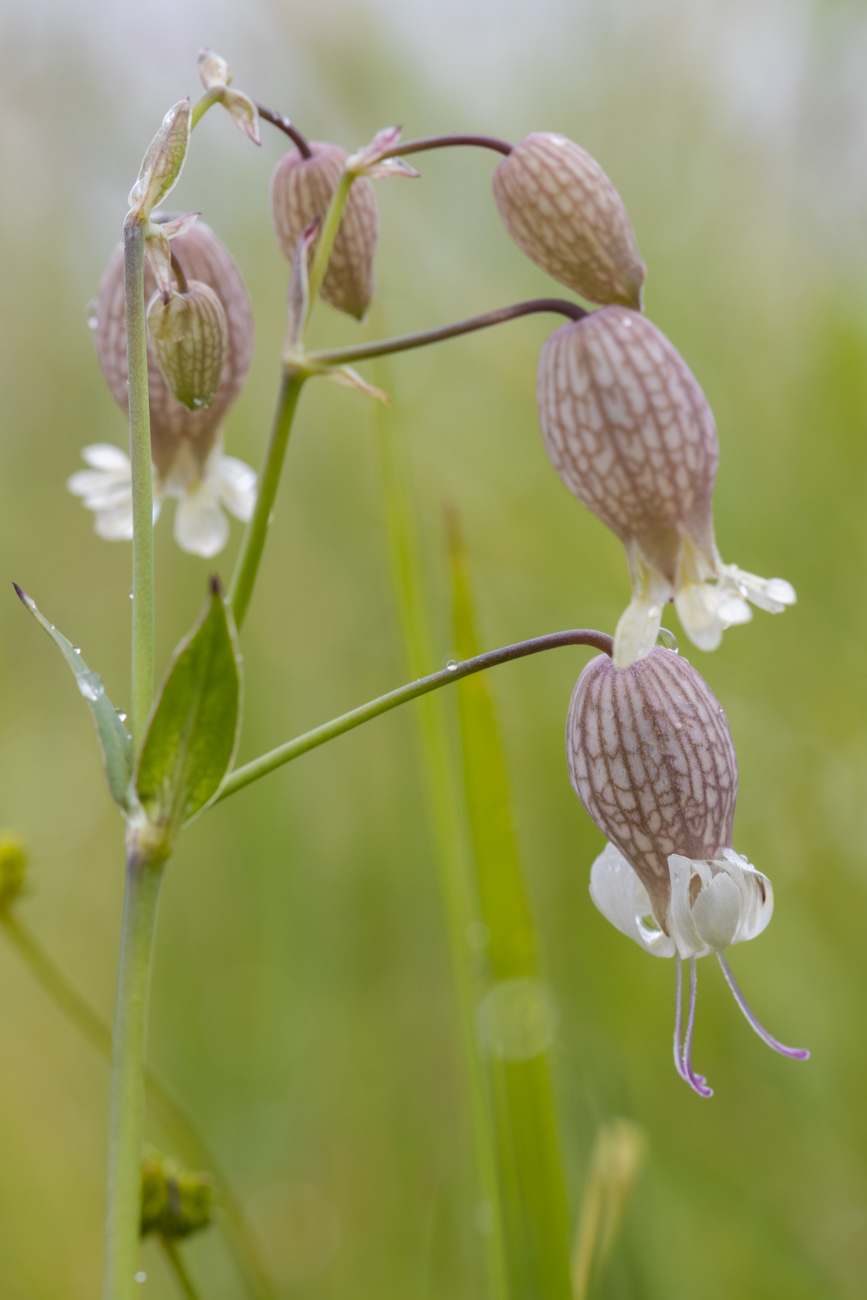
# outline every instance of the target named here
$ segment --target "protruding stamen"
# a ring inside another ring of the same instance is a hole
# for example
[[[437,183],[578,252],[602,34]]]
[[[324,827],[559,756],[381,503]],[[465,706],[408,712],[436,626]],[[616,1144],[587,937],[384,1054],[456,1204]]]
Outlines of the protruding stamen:
[[[681,1078],[688,1080],[683,1067],[682,1028],[682,960],[677,953],[675,959],[676,981],[676,1005],[673,1047],[674,1065]]]
[[[717,956],[727,982],[739,1006],[748,1022],[761,1039],[770,1047],[777,1052],[792,1059],[805,1060],[809,1058],[810,1054],[809,1050],[789,1047],[782,1044],[771,1035],[761,1024],[751,1009],[738,985],[728,964],[722,953],[718,953]]]
[[[706,1079],[693,1071],[691,1056],[697,997],[697,983],[696,960],[693,956],[690,960],[690,991],[688,1019],[683,1051],[683,1076],[697,1094],[703,1097],[709,1097],[713,1095],[713,1090],[707,1086]]]

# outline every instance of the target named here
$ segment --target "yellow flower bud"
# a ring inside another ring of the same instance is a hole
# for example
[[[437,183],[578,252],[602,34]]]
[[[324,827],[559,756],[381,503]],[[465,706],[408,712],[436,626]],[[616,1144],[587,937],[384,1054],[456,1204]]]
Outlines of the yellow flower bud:
[[[322,298],[338,310],[361,320],[369,307],[374,291],[374,257],[378,234],[378,213],[373,185],[367,177],[358,177],[351,186],[321,290]],[[312,157],[305,159],[298,150],[291,150],[278,164],[272,178],[272,213],[275,232],[282,251],[291,263],[300,235],[317,217],[324,218],[347,157],[346,152],[335,144],[311,142]],[[315,252],[315,240],[310,255]]]
[[[166,1239],[181,1239],[205,1228],[211,1223],[213,1195],[213,1179],[208,1173],[192,1173],[183,1168],[174,1160],[152,1149],[142,1162],[140,1236],[156,1233]]]
[[[192,411],[212,406],[219,385],[228,348],[228,330],[225,312],[215,291],[201,281],[189,281],[186,292],[172,293],[168,303],[164,303],[159,293],[154,296],[148,310],[148,326],[155,355],[165,380],[175,397]]]
[[[492,181],[495,200],[506,229],[520,249],[554,279],[591,302],[602,304],[620,304],[639,310],[646,269],[638,249],[631,223],[621,198],[602,168],[583,148],[565,137],[554,133],[533,133],[521,144],[515,146],[494,171]]]

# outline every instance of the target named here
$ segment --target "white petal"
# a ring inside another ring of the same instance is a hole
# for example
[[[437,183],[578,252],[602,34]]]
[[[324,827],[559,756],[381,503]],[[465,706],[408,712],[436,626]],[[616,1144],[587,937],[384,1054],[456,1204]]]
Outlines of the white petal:
[[[739,887],[729,875],[721,872],[702,888],[692,907],[692,919],[703,940],[712,951],[720,951],[732,942],[739,926],[742,904],[742,896]]]
[[[720,589],[703,582],[684,582],[675,595],[675,605],[683,627],[691,641],[699,648],[706,651],[715,650],[720,645],[723,632],[728,626],[750,621],[752,615],[748,605],[734,591]]]
[[[210,486],[228,510],[237,518],[248,523],[252,516],[256,499],[256,472],[242,461],[233,457],[221,455],[213,468],[209,467],[208,475]]]
[[[175,512],[174,531],[175,539],[181,548],[188,552],[207,558],[214,556],[225,546],[229,536],[229,524],[216,498],[208,485],[203,482],[198,487],[181,498]]]
[[[108,509],[98,511],[95,518],[94,527],[97,534],[107,540],[130,540],[133,535],[133,518],[132,499],[131,491],[127,499]]]
[[[95,469],[109,471],[115,473],[125,473],[128,477],[132,474],[129,457],[125,452],[111,444],[92,444],[83,448],[81,454],[86,463]]]
[[[785,580],[778,578],[767,580],[740,569],[736,566],[719,564],[720,581],[719,586],[721,591],[727,591],[747,600],[770,613],[780,613],[789,605],[796,603],[796,594],[793,587]]]
[[[616,668],[621,669],[627,668],[637,661],[647,656],[655,645],[661,624],[663,605],[658,602],[639,598],[632,601],[621,617],[616,628],[613,661]]]
[[[97,470],[81,470],[71,475],[67,481],[67,488],[73,494],[84,498],[89,508],[97,508],[100,501],[104,499],[108,501],[119,493],[131,493],[131,483],[129,474],[118,474]]]
[[[609,843],[592,865],[589,890],[592,900],[600,912],[619,930],[649,952],[661,957],[674,956],[675,943],[660,929],[652,929],[642,922],[642,918],[651,916],[651,907],[648,894],[634,870],[615,846]]]
[[[702,887],[713,879],[707,863],[695,861],[681,855],[673,854],[667,858],[671,881],[671,932],[679,954],[682,959],[707,955],[713,950],[704,941],[693,919],[690,896],[690,886],[694,875],[701,877]]]
[[[730,849],[724,849],[715,861],[731,878],[739,888],[742,898],[739,927],[731,942],[736,943],[750,940],[764,931],[773,915],[774,902],[773,888],[770,879],[754,868],[746,858]]]

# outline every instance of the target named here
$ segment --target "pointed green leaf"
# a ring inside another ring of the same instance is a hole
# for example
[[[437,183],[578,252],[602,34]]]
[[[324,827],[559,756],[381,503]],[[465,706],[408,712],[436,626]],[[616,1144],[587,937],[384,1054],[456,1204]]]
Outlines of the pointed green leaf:
[[[162,829],[169,844],[180,826],[198,813],[213,798],[234,756],[240,724],[240,683],[235,632],[217,579],[212,580],[210,597],[194,628],[178,647],[151,714],[137,767],[136,786],[139,800],[151,824]]]
[[[131,740],[117,712],[106,695],[102,681],[98,674],[89,669],[76,648],[44,618],[33,601],[17,584],[13,584],[21,601],[59,648],[75,677],[79,690],[87,703],[95,724],[110,793],[123,812],[132,812],[133,802],[130,789],[132,770]]]

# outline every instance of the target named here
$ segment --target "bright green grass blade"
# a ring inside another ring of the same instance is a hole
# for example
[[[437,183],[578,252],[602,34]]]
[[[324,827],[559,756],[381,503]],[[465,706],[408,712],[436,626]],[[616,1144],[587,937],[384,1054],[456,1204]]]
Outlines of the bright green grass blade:
[[[491,985],[479,1009],[480,1028],[490,1061],[493,1080],[500,1194],[510,1295],[516,1300],[570,1300],[569,1211],[561,1163],[557,1125],[545,1053],[554,1035],[555,1018],[548,994],[538,975],[534,927],[523,883],[521,863],[511,809],[507,768],[494,707],[485,673],[460,681],[457,686],[464,765],[465,790],[474,847],[483,922],[490,932],[487,949],[490,960]],[[450,531],[456,650],[462,659],[479,653],[466,558],[456,519],[452,517]]]
[[[474,954],[467,942],[468,926],[477,920],[478,910],[459,805],[459,795],[443,714],[443,702],[432,695],[417,701],[422,754],[436,836],[441,888],[444,902],[453,975],[458,996],[463,1051],[470,1091],[477,1172],[481,1195],[490,1210],[485,1237],[490,1294],[493,1300],[506,1300],[510,1295],[504,1269],[504,1247],[498,1199],[493,1101],[487,1073],[477,1047],[475,1011],[481,991]],[[407,469],[394,418],[377,405],[374,416],[378,436],[392,574],[408,665],[412,674],[420,677],[432,669],[433,659],[415,521],[411,511]]]

